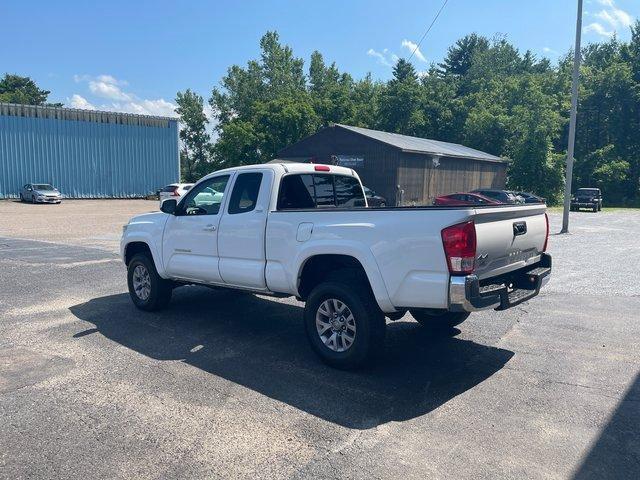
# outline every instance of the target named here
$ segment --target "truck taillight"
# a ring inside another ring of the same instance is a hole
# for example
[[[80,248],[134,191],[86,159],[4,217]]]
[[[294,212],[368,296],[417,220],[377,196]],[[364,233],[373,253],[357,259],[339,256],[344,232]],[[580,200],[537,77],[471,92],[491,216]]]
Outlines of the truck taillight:
[[[549,236],[550,232],[549,219],[547,213],[545,213],[546,230],[546,234],[543,248],[543,252],[545,252],[547,251]]]
[[[468,274],[473,272],[475,266],[476,246],[476,235],[475,226],[473,221],[454,225],[442,230],[441,235],[449,270],[451,274]]]

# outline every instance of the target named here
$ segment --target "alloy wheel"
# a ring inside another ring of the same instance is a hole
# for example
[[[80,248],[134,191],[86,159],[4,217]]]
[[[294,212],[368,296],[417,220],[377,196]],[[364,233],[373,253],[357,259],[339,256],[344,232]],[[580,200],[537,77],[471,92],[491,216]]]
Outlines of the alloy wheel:
[[[151,291],[151,282],[149,273],[147,269],[144,265],[137,265],[133,272],[132,280],[133,288],[137,297],[141,300],[145,301],[149,298]]]
[[[316,327],[318,335],[325,346],[331,350],[337,352],[345,352],[352,346],[355,340],[356,332],[356,324],[354,316],[350,309],[343,301],[334,298],[330,298],[323,301],[319,306],[316,313]]]

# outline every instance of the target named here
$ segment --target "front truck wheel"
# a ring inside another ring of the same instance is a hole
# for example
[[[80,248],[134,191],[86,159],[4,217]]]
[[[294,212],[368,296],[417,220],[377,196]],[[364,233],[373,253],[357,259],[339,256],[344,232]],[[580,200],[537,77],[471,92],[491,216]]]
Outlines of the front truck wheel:
[[[470,314],[469,312],[452,312],[427,309],[411,309],[410,312],[414,319],[424,327],[433,328],[453,328],[466,320]]]
[[[147,254],[138,254],[133,257],[128,266],[128,285],[129,293],[133,302],[137,308],[147,311],[155,311],[166,307],[169,303],[171,299],[172,289],[172,283],[160,277],[155,267],[153,260]]]
[[[307,335],[313,349],[325,363],[337,368],[351,369],[363,366],[373,360],[383,349],[385,333],[385,319],[367,285],[357,282],[348,284],[337,281],[327,281],[314,288],[307,299],[304,311],[304,322]]]

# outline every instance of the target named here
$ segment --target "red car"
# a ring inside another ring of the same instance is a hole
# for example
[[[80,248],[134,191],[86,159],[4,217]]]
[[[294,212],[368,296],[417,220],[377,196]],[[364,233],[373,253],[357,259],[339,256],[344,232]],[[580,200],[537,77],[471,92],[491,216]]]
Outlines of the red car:
[[[434,201],[434,205],[443,206],[453,206],[472,205],[499,204],[501,203],[497,201],[476,193],[454,193],[452,194],[436,197]]]

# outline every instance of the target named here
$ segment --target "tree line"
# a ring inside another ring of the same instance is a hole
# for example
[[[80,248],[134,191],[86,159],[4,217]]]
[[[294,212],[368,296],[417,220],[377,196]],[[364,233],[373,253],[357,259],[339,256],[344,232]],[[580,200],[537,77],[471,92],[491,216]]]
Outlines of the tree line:
[[[291,48],[281,43],[277,32],[267,32],[260,41],[261,55],[244,66],[232,65],[208,99],[212,112],[214,141],[208,133],[203,97],[188,89],[177,94],[177,112],[181,118],[181,160],[184,179],[191,181],[213,170],[230,166],[265,162],[274,158],[280,149],[335,122],[457,143],[510,159],[508,174],[508,188],[536,192],[555,204],[562,194],[569,117],[572,52],[568,52],[555,64],[528,51],[522,53],[504,38],[491,39],[475,34],[466,35],[450,46],[442,63],[432,64],[426,72],[418,72],[406,59],[399,59],[393,68],[393,77],[385,82],[373,80],[370,74],[359,80],[326,62],[321,53],[315,51],[306,70],[303,60],[295,56]],[[640,200],[640,22],[635,23],[628,43],[614,37],[606,42],[586,45],[582,53],[574,175],[574,186],[596,186],[602,188],[609,204],[637,205]]]

